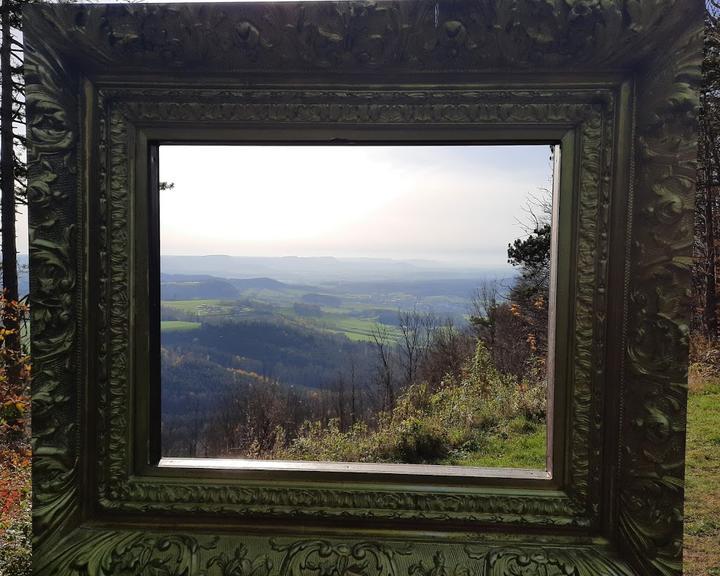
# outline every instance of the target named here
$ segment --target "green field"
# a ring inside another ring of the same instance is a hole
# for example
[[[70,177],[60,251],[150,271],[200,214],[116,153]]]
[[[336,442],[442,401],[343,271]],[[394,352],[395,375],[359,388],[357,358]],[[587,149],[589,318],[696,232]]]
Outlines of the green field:
[[[308,327],[343,335],[351,340],[373,342],[373,330],[378,325],[377,316],[361,317],[335,313],[327,313],[324,309],[321,316],[309,318],[297,315],[291,308],[282,310],[283,316],[292,321],[298,322]],[[389,338],[395,340],[401,335],[396,327],[385,326]]]
[[[199,322],[191,320],[162,320],[162,330],[170,331],[187,330],[198,328],[202,320],[213,319],[235,318],[240,320],[267,319],[269,314],[307,327],[345,336],[350,340],[373,342],[372,333],[377,323],[377,308],[358,302],[349,302],[347,307],[322,307],[320,316],[305,316],[297,314],[291,305],[247,300],[234,301],[206,299],[208,300],[199,300],[161,301],[162,307],[195,317]],[[399,330],[392,326],[387,326],[387,334],[392,339],[399,338]],[[368,316],[357,316],[365,312]],[[394,309],[387,309],[394,313]]]
[[[703,378],[691,370],[686,454],[685,531],[684,559],[685,563],[685,576],[720,576],[720,485],[718,481],[720,477],[720,378]]]
[[[534,424],[528,423],[521,419],[510,423],[510,433],[505,436],[488,434],[482,449],[467,454],[459,458],[449,460],[447,464],[492,468],[496,467],[505,468],[538,469],[542,470],[546,468],[546,424]]]
[[[161,321],[161,331],[169,332],[176,331],[188,331],[200,328],[201,323],[197,322],[184,321],[170,320]]]
[[[370,319],[327,315],[329,316],[323,317],[323,321],[331,325],[330,330],[343,334],[349,339],[359,341],[373,341],[372,336],[374,327],[377,323],[375,319]],[[397,330],[393,330],[389,328],[388,331],[389,335],[396,335]]]
[[[195,314],[199,316],[205,316],[218,313],[230,313],[233,303],[221,300],[182,300],[178,301],[162,301],[161,306],[174,309],[187,314]]]

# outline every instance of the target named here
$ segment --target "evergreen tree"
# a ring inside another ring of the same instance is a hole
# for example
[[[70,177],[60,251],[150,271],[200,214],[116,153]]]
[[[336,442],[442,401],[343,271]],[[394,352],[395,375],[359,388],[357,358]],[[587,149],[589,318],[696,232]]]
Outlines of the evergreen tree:
[[[24,94],[22,78],[22,47],[21,40],[22,7],[29,0],[2,0],[0,7],[1,42],[0,47],[0,188],[1,199],[0,220],[2,240],[2,286],[6,299],[10,304],[19,301],[16,236],[16,221],[17,203],[25,201],[25,165],[21,155],[24,148]],[[5,340],[6,358],[21,358],[21,346],[18,316],[11,306],[6,307],[7,313],[3,314],[2,322],[9,335]],[[7,367],[7,374],[10,387],[20,388],[20,365],[12,362]]]
[[[540,295],[546,295],[549,289],[551,246],[551,224],[543,223],[535,226],[531,234],[524,238],[516,239],[513,243],[508,245],[508,263],[521,268],[521,279],[513,289],[525,300]]]

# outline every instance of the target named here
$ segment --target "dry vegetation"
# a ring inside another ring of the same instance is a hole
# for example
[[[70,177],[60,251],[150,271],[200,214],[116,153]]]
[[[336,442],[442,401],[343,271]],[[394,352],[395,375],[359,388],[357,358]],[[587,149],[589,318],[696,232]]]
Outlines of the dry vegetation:
[[[18,326],[27,315],[26,308],[0,295],[0,316],[4,323],[0,326],[0,576],[25,576],[31,573],[30,561],[31,553],[31,457],[29,439],[29,380],[30,374],[29,357],[11,351],[4,345],[8,339],[18,335],[18,331],[7,329],[8,324]],[[12,385],[8,378],[8,368],[18,377]]]
[[[474,353],[455,376],[448,373],[434,389],[426,383],[411,385],[402,392],[391,411],[382,413],[376,426],[372,428],[361,422],[346,431],[341,430],[336,419],[324,427],[321,422],[309,423],[289,445],[283,442],[272,456],[282,459],[415,463],[476,464],[476,460],[489,457],[489,448],[495,443],[504,444],[501,461],[492,461],[494,466],[545,468],[544,430],[546,403],[544,379],[518,379],[510,375],[500,373],[493,364],[485,345],[480,340]],[[519,437],[528,434],[539,435],[541,440],[523,453],[516,453],[514,447]]]

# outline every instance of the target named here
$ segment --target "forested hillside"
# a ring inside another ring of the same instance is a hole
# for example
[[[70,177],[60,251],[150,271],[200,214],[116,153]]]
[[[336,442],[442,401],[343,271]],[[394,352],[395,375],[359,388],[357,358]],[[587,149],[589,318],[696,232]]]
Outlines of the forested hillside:
[[[545,467],[546,367],[550,225],[540,221],[528,234],[508,247],[508,258],[520,273],[499,278],[470,277],[467,273],[447,278],[381,278],[343,282],[314,280],[306,276],[300,285],[269,278],[221,278],[200,274],[164,274],[162,278],[162,367],[163,453],[167,456],[224,456],[256,458]],[[505,454],[507,446],[516,451],[512,457]],[[293,271],[304,266],[293,260]]]

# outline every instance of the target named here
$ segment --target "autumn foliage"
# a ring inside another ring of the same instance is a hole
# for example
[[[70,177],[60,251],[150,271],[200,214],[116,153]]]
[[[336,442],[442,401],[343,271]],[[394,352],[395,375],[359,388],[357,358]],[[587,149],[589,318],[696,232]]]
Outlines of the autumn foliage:
[[[0,318],[11,320],[9,324],[20,328],[8,329],[6,320],[0,324],[0,576],[20,576],[31,573],[30,561],[31,551],[30,543],[31,533],[31,454],[29,438],[30,424],[30,409],[29,392],[30,370],[29,356],[23,351],[18,352],[5,345],[9,338],[26,336],[27,307],[21,303],[8,300],[0,294]],[[8,379],[8,371],[20,377]]]

